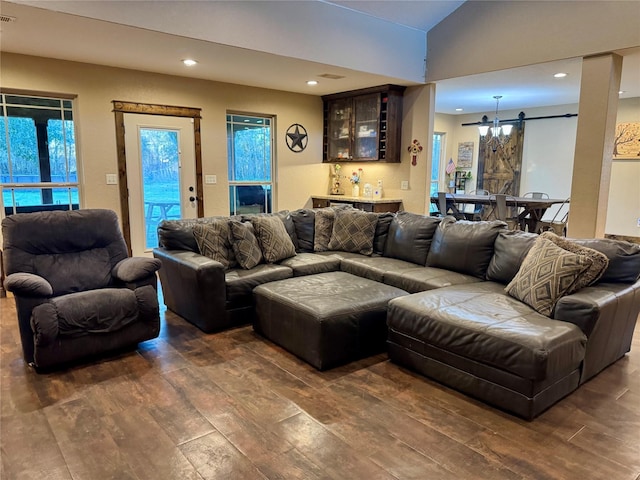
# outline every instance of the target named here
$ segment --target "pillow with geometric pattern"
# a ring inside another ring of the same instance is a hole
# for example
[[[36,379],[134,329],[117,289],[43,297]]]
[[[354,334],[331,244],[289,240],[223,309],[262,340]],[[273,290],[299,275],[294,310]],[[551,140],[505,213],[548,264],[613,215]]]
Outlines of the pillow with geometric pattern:
[[[262,251],[254,233],[253,225],[249,222],[242,222],[231,219],[230,224],[233,241],[233,250],[236,258],[241,267],[245,269],[250,269],[262,262],[263,258]]]
[[[208,257],[221,263],[226,270],[237,265],[236,259],[233,251],[232,244],[231,232],[228,219],[223,218],[213,220],[209,223],[198,223],[193,225],[192,230],[201,255]]]
[[[283,220],[279,216],[269,216],[255,217],[251,219],[254,229],[257,238],[265,260],[268,263],[273,263],[296,255],[295,246],[290,236],[287,231]]]
[[[565,250],[549,240],[541,236],[536,240],[523,261],[519,270],[513,279],[505,288],[506,293],[528,305],[543,315],[550,316],[558,300],[563,296],[576,291],[575,287],[577,279],[593,265],[593,260],[587,256],[578,254]]]
[[[374,239],[378,217],[376,213],[367,212],[348,209],[350,210],[340,210],[336,212],[333,224],[332,234],[328,246],[328,250],[336,250],[348,252],[359,253],[363,255],[372,255]]]
[[[603,275],[609,264],[609,260],[606,255],[594,249],[580,245],[563,237],[557,235],[550,231],[546,231],[539,236],[551,241],[558,246],[563,249],[573,253],[589,257],[593,262],[592,266],[577,279],[572,291],[567,294],[573,293],[585,287],[596,283]]]

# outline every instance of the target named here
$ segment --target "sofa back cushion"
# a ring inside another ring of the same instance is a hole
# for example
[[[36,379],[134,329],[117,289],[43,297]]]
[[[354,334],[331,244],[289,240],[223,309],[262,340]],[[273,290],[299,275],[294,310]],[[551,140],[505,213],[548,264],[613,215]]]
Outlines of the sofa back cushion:
[[[420,265],[424,265],[429,251],[434,234],[440,222],[441,218],[421,215],[402,211],[397,213],[390,224],[387,238],[384,250],[384,256],[412,262]]]
[[[255,234],[252,222],[243,222],[232,220],[229,223],[232,239],[232,246],[235,257],[239,265],[244,269],[251,269],[261,263],[263,259],[263,255],[259,244]]]
[[[330,207],[328,208],[323,208],[315,210],[314,233],[314,252],[321,252],[329,250],[328,246],[331,238],[336,211]]]
[[[514,278],[529,250],[538,236],[537,234],[518,231],[507,231],[505,232],[500,232],[496,238],[494,245],[494,252],[486,272],[487,280],[507,284]]]
[[[581,245],[598,251],[606,255],[609,260],[609,264],[599,281],[605,283],[633,283],[640,279],[640,246],[624,241],[609,239],[575,239],[574,242]]]
[[[315,211],[312,209],[300,209],[291,212],[290,214],[294,227],[297,240],[297,252],[302,253],[312,253],[314,249],[315,217]]]
[[[467,274],[483,279],[494,252],[494,245],[497,235],[507,227],[506,223],[501,221],[486,221],[474,222],[461,220],[457,221],[452,217],[445,217],[439,225],[435,233],[427,259],[426,266],[445,269]]]
[[[374,238],[373,250],[373,254],[378,255],[383,255],[386,243],[391,222],[392,222],[395,217],[395,214],[390,212],[377,213],[378,218],[377,219],[376,228]]]

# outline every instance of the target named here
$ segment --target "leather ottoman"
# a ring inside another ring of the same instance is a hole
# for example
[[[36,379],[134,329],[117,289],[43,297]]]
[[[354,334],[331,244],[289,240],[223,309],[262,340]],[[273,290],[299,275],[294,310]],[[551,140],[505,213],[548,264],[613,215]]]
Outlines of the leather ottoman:
[[[329,272],[309,276],[286,279],[262,284],[254,289],[256,310],[255,331],[304,360],[319,370],[331,368],[348,362],[384,351],[386,347],[387,331],[386,319],[388,301],[408,294],[403,290],[343,272]]]

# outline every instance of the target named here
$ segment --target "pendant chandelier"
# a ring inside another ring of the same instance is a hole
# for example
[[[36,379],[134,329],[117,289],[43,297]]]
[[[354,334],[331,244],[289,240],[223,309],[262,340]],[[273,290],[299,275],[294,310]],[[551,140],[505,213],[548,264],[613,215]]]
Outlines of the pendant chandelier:
[[[495,117],[493,121],[493,126],[490,125],[486,114],[482,119],[482,124],[478,126],[480,135],[487,145],[495,153],[499,148],[503,148],[509,141],[513,125],[509,124],[500,125],[500,122],[498,116],[498,111],[499,101],[503,96],[493,96],[496,100],[496,110]]]

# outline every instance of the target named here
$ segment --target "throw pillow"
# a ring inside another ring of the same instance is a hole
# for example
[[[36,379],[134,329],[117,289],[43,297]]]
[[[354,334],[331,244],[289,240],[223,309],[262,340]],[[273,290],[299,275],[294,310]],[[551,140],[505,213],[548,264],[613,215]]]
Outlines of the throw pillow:
[[[245,269],[251,269],[260,263],[263,259],[262,251],[254,233],[253,225],[249,222],[240,222],[232,219],[229,223],[231,228],[231,232],[233,240],[233,249],[236,258],[241,267]]]
[[[237,263],[232,246],[231,234],[228,219],[224,218],[213,220],[208,224],[200,223],[194,224],[192,228],[194,238],[195,238],[200,254],[213,259],[219,262],[227,269],[234,267]]]
[[[333,224],[336,210],[330,207],[316,210],[315,212],[314,249],[315,252],[320,252],[329,250],[328,245],[330,241],[333,229]]]
[[[264,258],[267,263],[273,263],[296,255],[295,247],[291,238],[286,229],[285,224],[281,218],[277,216],[265,216],[263,217],[256,217],[251,220],[254,230],[262,251]]]
[[[377,213],[369,213],[357,210],[342,210],[336,212],[331,238],[328,244],[328,249],[371,255],[373,252],[373,245],[378,217]]]
[[[604,254],[594,249],[583,246],[559,236],[552,232],[546,231],[539,236],[551,241],[559,247],[576,254],[588,256],[594,264],[578,279],[574,288],[570,293],[577,291],[596,282],[601,278],[608,266],[609,262],[608,257]]]
[[[528,252],[518,272],[511,282],[505,287],[505,291],[511,296],[525,303],[543,315],[550,316],[558,300],[572,290],[577,279],[594,263],[589,257],[570,252],[563,249],[544,237],[539,237]]]

